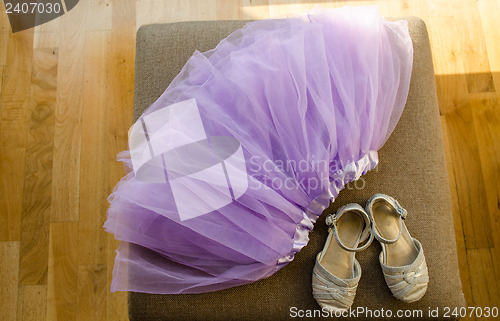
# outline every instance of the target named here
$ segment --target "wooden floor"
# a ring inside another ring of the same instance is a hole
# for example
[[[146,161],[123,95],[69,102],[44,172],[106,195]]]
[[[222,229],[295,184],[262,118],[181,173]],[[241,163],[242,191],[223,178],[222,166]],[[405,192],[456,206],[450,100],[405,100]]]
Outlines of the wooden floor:
[[[282,17],[294,13],[301,13],[320,2],[326,7],[344,6],[347,1],[239,0],[82,0],[75,8],[59,18],[36,28],[12,34],[2,1],[0,12],[0,320],[127,320],[126,294],[109,292],[115,250],[119,244],[102,229],[107,205],[106,197],[123,174],[122,166],[114,160],[116,153],[126,148],[127,132],[132,120],[135,38],[136,29],[143,24],[189,20],[254,19]],[[429,30],[434,62],[451,189],[463,290],[469,306],[500,306],[500,0],[408,0],[404,1],[351,1],[351,5],[378,4],[384,16],[416,15],[424,19]]]

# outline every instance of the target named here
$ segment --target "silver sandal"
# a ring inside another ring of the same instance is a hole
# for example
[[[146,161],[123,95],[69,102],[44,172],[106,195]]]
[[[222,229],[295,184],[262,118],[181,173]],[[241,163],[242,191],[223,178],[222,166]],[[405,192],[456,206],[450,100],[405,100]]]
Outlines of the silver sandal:
[[[351,306],[353,302],[361,275],[361,268],[358,261],[355,258],[355,253],[365,249],[371,244],[373,237],[370,218],[361,206],[357,204],[349,204],[342,207],[334,214],[327,216],[326,220],[326,224],[330,226],[329,234],[323,249],[317,256],[312,278],[313,296],[321,307],[330,309],[335,312],[348,310]],[[366,243],[358,248],[358,245],[366,241]],[[332,242],[333,237],[336,242]]]
[[[407,211],[393,198],[384,194],[375,194],[369,199],[365,208],[372,222],[372,233],[382,246],[382,251],[380,254],[379,259],[386,282],[394,297],[404,302],[409,303],[420,300],[426,292],[429,280],[428,271],[422,245],[417,239],[411,237],[404,221],[407,215]]]

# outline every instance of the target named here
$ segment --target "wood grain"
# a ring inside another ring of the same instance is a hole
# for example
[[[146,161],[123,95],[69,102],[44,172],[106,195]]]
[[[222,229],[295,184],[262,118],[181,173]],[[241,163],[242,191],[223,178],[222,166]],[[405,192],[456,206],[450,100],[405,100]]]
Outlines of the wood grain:
[[[4,66],[2,65],[0,65],[0,96],[2,93],[3,78]],[[0,120],[1,118],[1,105],[0,107]]]
[[[0,5],[0,12],[2,13],[0,16],[0,66],[5,66],[6,62],[7,51],[8,45],[8,40],[10,31],[10,27],[7,15],[3,13],[5,9],[3,1]]]
[[[95,31],[99,30],[104,31],[110,31],[112,22],[111,18],[113,2],[112,1],[94,0],[87,0],[88,4],[88,12],[86,16],[86,24],[85,29],[88,31]]]
[[[116,254],[115,252],[118,247],[120,243],[117,239],[116,241],[113,236],[109,235],[108,238],[108,249],[113,249],[108,251],[107,266],[106,287],[106,297],[107,303],[106,310],[107,320],[128,321],[128,307],[127,300],[128,296],[126,292],[122,292],[120,291],[112,293],[110,290],[112,281],[113,268]]]
[[[496,13],[500,12],[500,2],[495,0],[479,0],[478,3],[479,11],[481,19],[482,27],[484,33],[487,51],[491,69],[493,73],[493,79],[497,95],[500,90],[500,31],[500,20],[496,15],[490,14],[496,11]]]
[[[133,2],[126,0],[122,0],[117,2],[113,8],[113,20],[111,38],[111,47],[108,53],[108,58],[110,62],[107,69],[108,93],[107,99],[108,115],[108,141],[109,179],[108,192],[110,193],[118,180],[123,176],[123,167],[116,160],[116,154],[121,151],[127,149],[128,133],[128,129],[132,123],[134,83],[135,49],[135,19],[131,18],[136,16],[136,7]]]
[[[190,5],[189,1],[183,0],[170,0],[172,1],[165,2],[163,6],[163,16],[165,21],[172,22],[177,22],[185,20],[185,15],[190,15]],[[141,27],[141,23],[147,23],[140,20],[140,16],[137,22],[137,28]]]
[[[107,55],[109,63],[107,70],[108,92],[108,116],[107,120],[108,158],[108,195],[112,192],[113,188],[123,175],[123,166],[116,161],[116,153],[127,149],[128,129],[132,123],[134,83],[135,49],[136,19],[136,6],[134,1],[120,0],[114,2],[112,18],[111,48]],[[119,243],[112,235],[108,233],[107,258],[107,282],[106,286],[107,294],[107,301],[106,312],[108,320],[128,320],[127,299],[127,293],[123,292],[111,293],[112,272],[116,250]]]
[[[464,70],[462,43],[457,41],[455,36],[458,32],[457,22],[454,17],[443,16],[429,18],[428,32],[432,49],[437,48],[442,48],[439,54],[433,54],[433,60],[435,68],[439,108],[441,114],[445,114],[453,110],[465,100],[468,91],[466,78]]]
[[[4,8],[4,2],[0,6],[0,21],[0,100],[1,98],[2,92],[3,76],[6,62],[7,54],[8,42],[10,26],[6,14],[3,14],[5,9]],[[2,105],[0,105],[0,118],[1,120]]]
[[[205,20],[215,20],[217,15],[216,10],[216,6],[217,0],[188,0],[190,6],[189,15],[186,20],[196,21]]]
[[[55,110],[54,149],[53,166],[59,170],[53,171],[52,182],[52,204],[51,221],[78,221],[79,197],[80,160],[81,132],[81,113],[83,100],[85,37],[85,29],[87,1],[80,1],[77,6],[66,14],[60,17],[60,43],[59,52],[60,56],[58,69],[57,104]]]
[[[54,19],[35,28],[34,39],[34,48],[58,48],[60,44],[59,45],[60,36],[59,38],[60,26],[60,19]]]
[[[33,321],[44,320],[46,315],[47,299],[47,285],[25,285],[19,287],[18,304],[18,309],[17,313],[19,321]]]
[[[240,7],[231,5],[231,0],[220,0],[216,2],[216,16],[217,20],[227,20],[236,19],[233,17],[239,17],[239,8]]]
[[[20,240],[24,179],[27,125],[27,117],[30,101],[32,54],[33,54],[33,30],[27,30],[14,34],[10,34],[7,42],[8,46],[2,86],[2,94],[0,98],[1,113],[0,126],[0,241],[13,241]]]
[[[485,184],[485,191],[490,217],[493,236],[494,246],[492,250],[492,259],[498,280],[500,281],[500,184],[499,180],[500,176],[500,100],[491,98],[476,101],[473,111],[474,122],[478,141],[480,162]]]
[[[466,77],[468,93],[487,92],[495,92],[493,80],[486,48],[484,33],[482,29],[481,18],[479,15],[478,5],[476,0],[462,0],[457,2],[457,7],[461,7],[457,12],[457,18],[462,22],[457,25],[458,29],[458,36],[463,38],[462,42],[464,43],[465,67],[467,71]]]
[[[34,48],[59,48],[60,44],[58,43],[60,42],[59,35],[57,32],[40,32],[37,30],[34,34]]]
[[[78,241],[78,222],[55,222],[50,224],[50,235],[49,258],[48,276],[47,299],[47,307],[46,320],[54,320],[69,321],[77,319],[77,283],[78,278],[77,253],[76,249]]]
[[[106,249],[107,235],[102,227],[105,221],[105,213],[108,206],[107,199],[108,195],[107,180],[108,157],[107,152],[107,124],[108,106],[107,95],[108,89],[106,67],[108,62],[106,53],[110,51],[111,39],[109,31],[93,31],[86,34],[85,69],[83,95],[84,107],[82,111],[82,121],[80,171],[79,220],[79,235],[78,250],[79,264],[106,264]]]
[[[31,96],[28,119],[28,126],[26,138],[26,153],[24,175],[24,183],[20,262],[19,283],[25,285],[47,284],[48,246],[48,236],[51,205],[51,190],[53,145],[54,109],[56,102],[56,89],[58,58],[57,49],[35,49],[33,55],[31,82]]]
[[[2,95],[3,87],[3,81],[5,65],[6,63],[8,43],[9,33],[10,27],[7,16],[3,14],[4,10],[4,6],[3,2],[0,6],[0,21],[0,100]],[[2,109],[2,105],[0,105],[0,118],[1,120]]]
[[[136,5],[136,24],[137,30],[141,26],[146,24],[161,23],[165,22],[164,7],[164,1],[160,0],[137,0]]]
[[[263,19],[269,18],[270,16],[269,0],[242,0],[241,8],[240,6],[239,11],[239,15],[240,19],[248,20]]]
[[[458,191],[456,187],[457,184],[453,169],[454,167],[451,153],[446,153],[446,157],[452,205],[452,209],[454,224],[454,228],[456,236],[457,250],[459,268],[460,272],[460,276],[462,284],[462,288],[466,302],[473,302],[473,298],[469,273],[469,268],[465,243],[463,222],[460,214],[459,199]],[[440,116],[444,142],[444,146],[451,146],[449,132],[447,125],[446,116]]]
[[[96,321],[117,320],[113,318],[109,319],[107,318],[106,299],[108,290],[106,286],[107,282],[107,268],[106,264],[96,264],[92,265],[78,265],[78,309],[77,320],[89,320]]]
[[[112,5],[105,1],[91,0],[88,8],[86,29],[92,31],[87,31],[85,37],[83,98],[81,144],[80,170],[79,221],[78,227],[79,231],[78,252],[79,264],[87,266],[91,264],[105,264],[107,259],[106,247],[107,243],[107,234],[102,227],[104,223],[107,206],[107,198],[108,194],[107,179],[108,158],[107,153],[107,124],[108,108],[107,93],[108,89],[106,68],[110,62],[107,54],[110,50],[111,41]]]
[[[492,250],[489,248],[483,248],[479,249],[471,249],[466,251],[469,259],[471,283],[474,302],[481,302],[481,307],[498,307],[500,303],[500,294],[498,285],[500,282],[493,268],[492,255]]]
[[[472,112],[473,104],[469,101],[461,106],[457,106],[455,110],[446,114],[445,116],[448,132],[450,153],[453,160],[452,167],[447,169],[456,177],[454,181],[455,185],[450,187],[452,190],[456,189],[458,205],[458,209],[462,222],[466,249],[479,248],[489,248],[493,247],[493,243],[492,232],[489,213],[485,195],[485,188],[478,151],[477,140],[475,133],[475,128],[472,117]]]
[[[16,311],[18,294],[19,250],[19,242],[0,242],[0,310],[0,320],[11,321],[15,321],[17,318],[17,309]]]

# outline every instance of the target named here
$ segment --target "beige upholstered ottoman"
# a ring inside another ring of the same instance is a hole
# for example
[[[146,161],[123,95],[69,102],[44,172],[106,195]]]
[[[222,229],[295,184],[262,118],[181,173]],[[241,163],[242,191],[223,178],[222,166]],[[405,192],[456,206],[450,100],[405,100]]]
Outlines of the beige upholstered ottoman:
[[[379,167],[343,190],[327,212],[335,211],[339,206],[353,202],[363,203],[374,193],[384,193],[395,197],[409,212],[406,223],[412,235],[420,240],[425,250],[430,278],[428,293],[419,301],[409,305],[394,299],[385,283],[378,259],[381,248],[377,242],[364,252],[356,254],[362,268],[362,276],[352,310],[357,312],[350,317],[360,319],[398,319],[399,314],[404,314],[399,319],[430,319],[445,318],[447,311],[450,318],[454,308],[465,306],[459,274],[444,149],[439,117],[432,60],[426,28],[419,18],[407,18],[414,47],[414,62],[409,95],[406,107],[398,126],[379,154]],[[251,284],[211,293],[191,295],[157,295],[138,293],[129,293],[129,314],[131,320],[269,320],[295,319],[315,314],[321,320],[320,309],[312,296],[311,277],[316,255],[322,248],[328,232],[322,214],[310,236],[310,243],[296,256],[294,261],[271,277]],[[244,25],[245,21],[215,21],[211,22],[192,22],[145,26],[140,28],[137,35],[134,118],[138,117],[164,90],[180,70],[195,49],[203,51],[213,48],[225,36]]]

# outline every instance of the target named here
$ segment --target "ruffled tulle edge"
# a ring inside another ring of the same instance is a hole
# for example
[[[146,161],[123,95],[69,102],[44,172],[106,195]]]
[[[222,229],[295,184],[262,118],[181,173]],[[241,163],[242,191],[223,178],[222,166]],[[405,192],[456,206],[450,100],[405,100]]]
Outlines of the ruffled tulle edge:
[[[317,219],[325,209],[329,206],[330,202],[333,202],[343,188],[349,183],[358,180],[360,177],[376,167],[379,161],[377,151],[370,151],[358,160],[347,164],[340,170],[331,176],[330,184],[328,190],[323,193],[312,201],[304,210],[301,222],[297,224],[293,239],[293,245],[289,254],[277,260],[277,269],[280,269],[293,260],[295,253],[299,252],[302,248],[308,244],[309,238],[309,234],[312,230]]]
[[[345,165],[342,170],[337,171],[331,177],[329,188],[324,192],[313,200],[302,212],[303,216],[301,221],[297,224],[293,239],[293,244],[289,253],[285,256],[278,259],[276,263],[276,267],[268,266],[262,268],[260,276],[255,280],[266,278],[293,261],[295,253],[299,252],[302,248],[308,244],[309,238],[309,234],[313,229],[318,218],[321,214],[338,195],[341,190],[348,184],[357,180],[363,175],[377,166],[378,162],[378,153],[375,151],[370,151],[358,160]],[[113,280],[111,286],[111,291],[134,291],[150,293],[166,293],[168,292],[153,291],[140,287],[132,286],[128,280],[128,274],[126,265],[120,263],[120,261],[124,254],[123,252],[128,253],[128,242],[122,241],[120,247],[116,252],[115,262],[113,272]],[[236,282],[229,286],[223,282],[211,290],[212,291],[223,289],[249,283],[249,279],[244,281]],[[208,291],[185,291],[177,293],[200,293]]]

